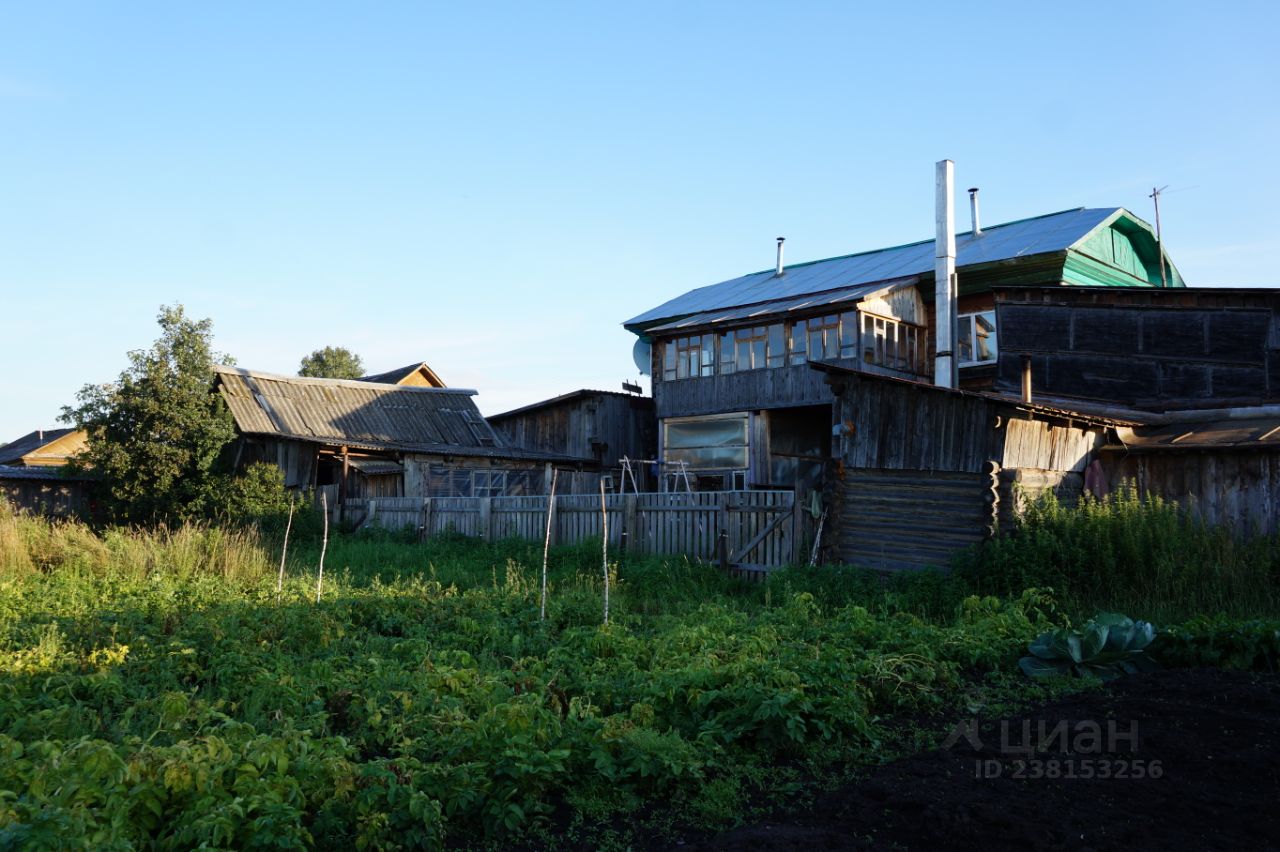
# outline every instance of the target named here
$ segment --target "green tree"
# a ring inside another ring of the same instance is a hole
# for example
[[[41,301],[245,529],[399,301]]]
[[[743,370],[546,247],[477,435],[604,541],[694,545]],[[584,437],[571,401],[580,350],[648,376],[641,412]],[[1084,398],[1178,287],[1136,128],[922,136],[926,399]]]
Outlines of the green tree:
[[[62,420],[86,431],[88,444],[76,463],[101,477],[106,508],[121,522],[152,522],[164,519],[183,520],[216,512],[218,497],[225,492],[227,475],[218,471],[219,456],[235,434],[231,415],[219,395],[212,392],[215,362],[225,359],[211,348],[212,324],[209,318],[197,321],[186,316],[182,305],[162,306],[157,319],[162,332],[151,348],[128,353],[130,365],[113,384],[84,386],[77,394],[77,405],[63,408]]]
[[[364,373],[361,357],[342,347],[327,347],[314,351],[301,360],[298,376],[339,379],[359,379]]]

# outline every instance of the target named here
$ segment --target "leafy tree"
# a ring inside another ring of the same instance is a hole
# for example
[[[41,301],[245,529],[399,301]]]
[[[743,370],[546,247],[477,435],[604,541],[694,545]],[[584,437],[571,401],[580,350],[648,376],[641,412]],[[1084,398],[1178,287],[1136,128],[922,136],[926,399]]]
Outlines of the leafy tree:
[[[77,394],[77,406],[64,407],[61,419],[87,432],[88,445],[77,459],[77,465],[101,476],[105,506],[119,521],[151,522],[166,518],[182,520],[213,513],[228,476],[219,473],[218,462],[222,450],[234,437],[233,418],[220,397],[212,391],[214,363],[225,358],[211,348],[212,324],[209,318],[197,321],[187,317],[181,305],[162,306],[157,319],[162,332],[151,348],[128,353],[130,364],[114,384],[84,386]]]
[[[301,360],[298,376],[340,379],[356,379],[364,375],[364,371],[361,358],[346,348],[326,346],[322,349],[314,351]]]

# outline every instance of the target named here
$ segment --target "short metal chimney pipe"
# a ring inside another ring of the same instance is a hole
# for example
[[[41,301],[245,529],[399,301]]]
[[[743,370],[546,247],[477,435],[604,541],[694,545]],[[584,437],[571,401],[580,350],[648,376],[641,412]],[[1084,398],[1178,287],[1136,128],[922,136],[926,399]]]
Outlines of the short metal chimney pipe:
[[[970,198],[972,229],[972,237],[976,238],[982,236],[982,232],[980,224],[978,195],[979,191],[979,187],[970,187],[968,191]]]
[[[779,236],[777,240],[776,267],[776,276],[782,276],[784,273],[784,243],[786,238]]]
[[[935,247],[935,385],[950,388],[957,385],[954,352],[956,324],[956,299],[954,198],[954,162],[948,159],[936,163],[936,197],[935,208],[936,230]]]

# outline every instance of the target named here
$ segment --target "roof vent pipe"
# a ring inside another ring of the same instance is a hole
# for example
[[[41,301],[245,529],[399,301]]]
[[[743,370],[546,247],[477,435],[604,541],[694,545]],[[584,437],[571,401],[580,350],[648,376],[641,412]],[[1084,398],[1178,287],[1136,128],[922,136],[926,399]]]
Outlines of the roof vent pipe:
[[[935,311],[935,384],[944,387],[955,387],[956,381],[953,351],[955,337],[956,315],[955,235],[953,190],[954,184],[954,162],[948,159],[936,163]]]
[[[779,236],[777,240],[776,269],[776,276],[782,276],[784,273],[784,243],[786,238]]]
[[[968,191],[970,199],[972,226],[972,237],[976,238],[982,236],[982,231],[980,226],[979,207],[978,195],[979,187],[970,187]]]

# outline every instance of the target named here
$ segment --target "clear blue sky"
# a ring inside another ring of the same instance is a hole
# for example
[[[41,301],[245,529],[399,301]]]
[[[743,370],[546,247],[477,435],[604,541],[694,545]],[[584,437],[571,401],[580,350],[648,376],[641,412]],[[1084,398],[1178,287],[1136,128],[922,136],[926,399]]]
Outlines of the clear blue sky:
[[[1149,220],[1151,187],[1170,185],[1162,210],[1167,247],[1189,284],[1280,286],[1277,155],[1280,137],[1280,4],[1130,3],[1010,4],[698,3],[6,3],[0,6],[0,349],[4,364],[0,441],[49,425],[83,383],[111,381],[125,365],[124,352],[152,342],[158,305],[177,301],[214,322],[218,346],[247,367],[291,374],[304,354],[325,345],[347,345],[375,371],[425,359],[452,385],[478,388],[487,414],[586,385],[613,389],[635,373],[622,321],[681,292],[772,265],[774,236],[787,235],[788,260],[795,262],[927,238],[932,232],[933,163],[954,158],[959,186],[981,185],[987,224],[1078,206],[1124,205]]]

